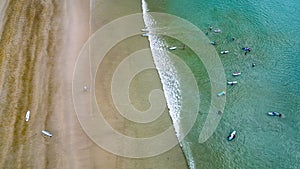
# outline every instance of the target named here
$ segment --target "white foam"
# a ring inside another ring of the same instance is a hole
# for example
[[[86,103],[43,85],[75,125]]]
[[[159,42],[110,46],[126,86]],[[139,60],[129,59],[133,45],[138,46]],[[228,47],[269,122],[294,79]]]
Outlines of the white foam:
[[[196,168],[195,165],[194,159],[192,155],[191,149],[190,148],[191,146],[190,145],[186,145],[185,147],[184,145],[185,152],[186,150],[185,154],[187,157],[187,161],[189,168],[190,169],[195,169]],[[189,144],[189,142],[184,142],[187,144]]]
[[[148,28],[149,34],[148,39],[150,43],[150,46],[154,62],[161,80],[168,108],[169,108],[169,113],[172,119],[177,138],[181,138],[180,125],[181,99],[182,100],[179,81],[178,74],[172,61],[170,57],[167,52],[167,46],[165,42],[158,36],[159,32],[159,28],[155,27],[156,23],[152,16],[148,11],[149,11],[147,4],[144,0],[142,0],[143,17],[147,30]]]

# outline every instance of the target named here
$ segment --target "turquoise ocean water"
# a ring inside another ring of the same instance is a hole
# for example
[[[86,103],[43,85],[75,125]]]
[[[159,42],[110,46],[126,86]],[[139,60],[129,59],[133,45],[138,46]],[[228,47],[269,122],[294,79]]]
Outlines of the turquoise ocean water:
[[[300,3],[296,0],[290,0],[282,1],[278,0],[268,1],[249,0],[241,1],[234,0],[230,1],[190,0],[147,0],[148,7],[151,12],[162,12],[172,14],[187,20],[195,25],[204,32],[209,40],[218,42],[215,51],[229,50],[229,54],[220,56],[226,75],[227,81],[236,80],[240,83],[235,86],[227,86],[226,105],[222,118],[214,134],[204,143],[198,143],[198,138],[207,115],[211,95],[208,75],[201,61],[196,59],[192,52],[188,50],[174,51],[175,54],[180,55],[193,72],[196,78],[201,97],[200,110],[194,126],[182,143],[183,149],[190,168],[204,169],[233,168],[250,169],[254,168],[291,169],[296,169],[300,168],[300,73]],[[269,111],[277,111],[284,114],[284,118],[269,117],[265,114]],[[237,138],[229,142],[225,139],[233,129],[238,130]],[[209,31],[209,25],[222,30],[220,35]],[[245,55],[241,48],[246,46],[251,47],[253,51]],[[243,73],[238,77],[231,77],[235,70]],[[165,37],[164,41],[175,43],[172,39]],[[180,72],[176,72],[176,77],[180,78]],[[232,37],[236,38],[232,42]],[[256,66],[252,67],[253,62]]]

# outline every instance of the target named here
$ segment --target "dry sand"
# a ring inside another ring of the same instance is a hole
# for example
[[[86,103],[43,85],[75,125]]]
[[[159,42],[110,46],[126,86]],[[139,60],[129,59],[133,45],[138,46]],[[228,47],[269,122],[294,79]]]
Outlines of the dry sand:
[[[89,33],[89,1],[63,1],[59,0],[53,1],[42,1],[38,0],[28,1],[1,1],[1,8],[0,73],[1,94],[0,125],[0,168],[89,168],[93,168],[92,158],[89,157],[89,148],[92,144],[82,131],[73,109],[71,85],[74,66],[79,50],[88,37]],[[41,130],[46,129],[50,131],[55,135],[51,138],[46,138],[41,135]],[[31,116],[29,122],[25,122],[25,114],[27,110],[31,110]]]
[[[94,18],[98,22],[92,22],[92,28],[89,23],[90,15],[90,4],[89,0],[43,1],[37,0],[35,1],[9,1],[10,12],[1,23],[5,23],[1,40],[0,58],[1,72],[0,84],[1,88],[0,141],[0,168],[57,168],[88,169],[92,168],[115,169],[171,168],[186,168],[186,163],[181,150],[178,146],[163,154],[155,157],[142,159],[133,159],[117,156],[102,149],[90,140],[81,127],[75,113],[72,97],[72,79],[76,61],[81,48],[91,33],[106,23],[120,16],[141,11],[139,0],[123,1],[98,0],[92,13]],[[127,130],[133,128],[129,123],[121,119],[110,125],[115,126],[123,121],[123,131],[128,134]],[[55,135],[51,138],[44,138],[39,132],[44,129],[51,131]],[[109,105],[111,100],[100,94],[97,98],[105,105]],[[25,113],[29,108],[32,113],[29,123],[25,123],[24,119]],[[101,82],[101,76],[97,79],[105,86],[109,86],[109,82]],[[140,39],[142,46],[147,44],[146,39]],[[167,123],[171,124],[169,117],[164,116]],[[124,53],[117,53],[124,58]],[[139,136],[140,131],[138,131],[134,136]],[[100,92],[106,88],[99,88]]]

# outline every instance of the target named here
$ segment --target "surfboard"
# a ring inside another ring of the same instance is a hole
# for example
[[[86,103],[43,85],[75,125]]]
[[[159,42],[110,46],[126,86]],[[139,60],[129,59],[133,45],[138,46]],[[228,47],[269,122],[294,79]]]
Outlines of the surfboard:
[[[219,52],[222,54],[226,54],[230,52],[226,50],[224,51]]]
[[[169,47],[169,50],[176,50],[178,48],[174,46],[175,47]]]
[[[30,117],[30,111],[29,109],[26,113],[25,120],[27,123],[29,121]]]
[[[42,130],[42,134],[43,134],[49,137],[52,137],[52,133],[50,133],[50,132],[46,130]]]
[[[231,81],[226,83],[229,85],[233,85],[239,83],[236,81]]]
[[[239,72],[235,72],[231,75],[236,76],[238,76],[242,74]]]

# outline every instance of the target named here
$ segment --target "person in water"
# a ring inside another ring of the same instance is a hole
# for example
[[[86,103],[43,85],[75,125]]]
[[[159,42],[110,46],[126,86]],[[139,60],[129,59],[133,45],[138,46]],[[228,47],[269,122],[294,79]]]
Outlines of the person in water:
[[[181,49],[184,50],[185,50],[185,47],[187,47],[183,44]]]
[[[241,49],[245,51],[245,55],[252,50],[251,48],[245,47]]]
[[[252,63],[252,67],[255,67],[257,65],[254,63]]]
[[[211,41],[212,46],[213,45],[217,45],[217,42],[215,41]]]
[[[242,49],[245,51],[245,55],[251,51],[253,49],[246,47]]]
[[[222,111],[219,110],[217,113],[218,115],[222,115]]]

